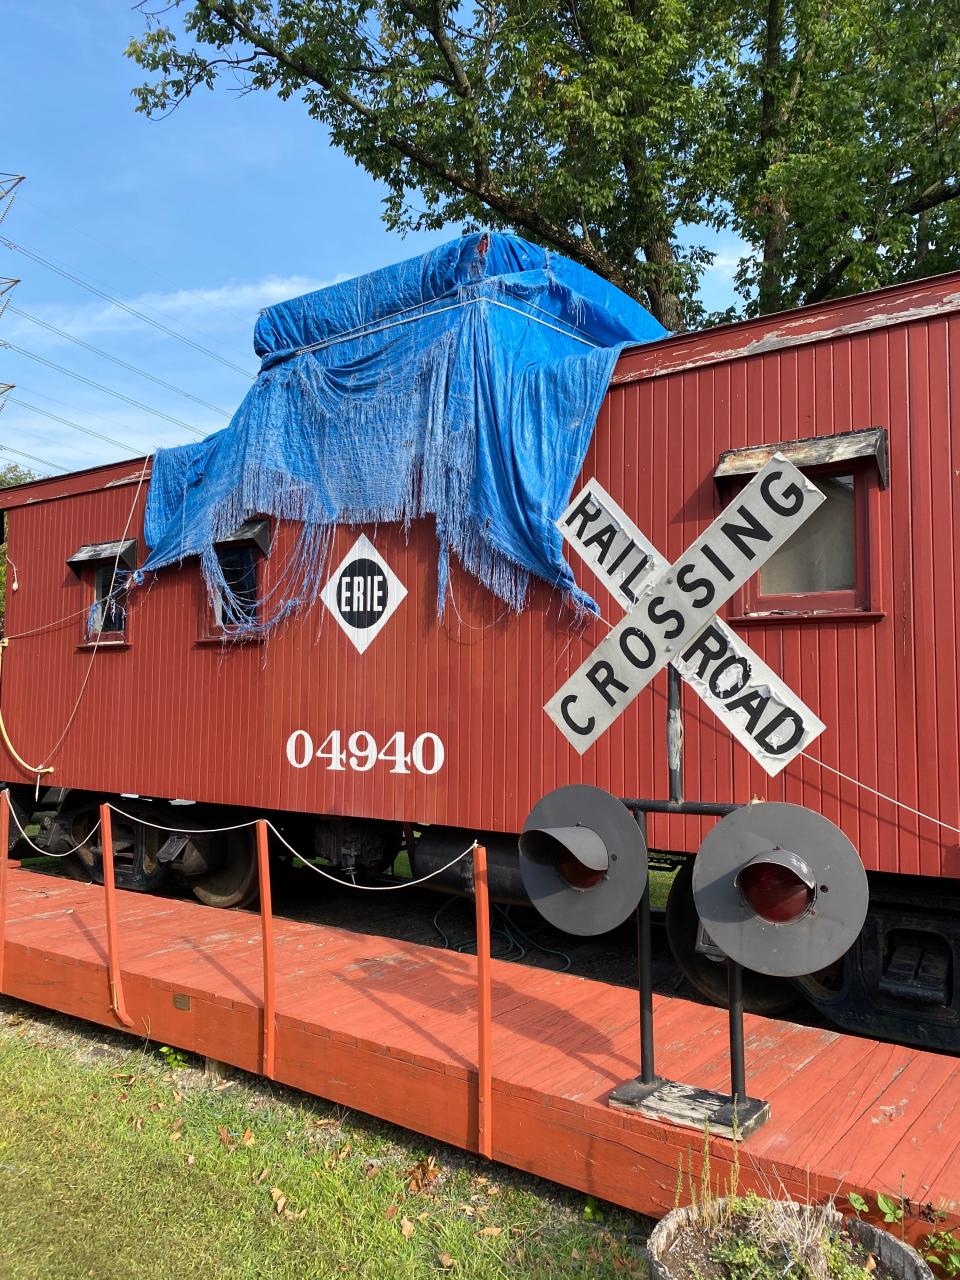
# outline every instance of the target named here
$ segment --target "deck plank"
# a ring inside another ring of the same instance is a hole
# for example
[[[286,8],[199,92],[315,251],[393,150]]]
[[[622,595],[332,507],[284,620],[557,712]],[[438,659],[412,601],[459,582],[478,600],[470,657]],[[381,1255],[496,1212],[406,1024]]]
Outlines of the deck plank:
[[[276,1079],[442,1140],[476,1148],[476,957],[325,926],[279,919],[274,927],[277,980]],[[672,1208],[680,1163],[696,1178],[703,1155],[704,1135],[606,1106],[608,1090],[639,1071],[637,992],[553,971],[493,961],[493,1133],[496,1159],[655,1216]],[[752,1016],[745,1023],[748,1088],[771,1102],[772,1120],[741,1145],[740,1184],[803,1197],[854,1189],[866,1194],[898,1189],[902,1170],[906,1195],[944,1208],[952,1225],[960,1221],[960,1065],[954,1058]],[[189,902],[149,899],[122,891],[117,894],[122,986],[138,1034],[258,1071],[262,1052],[262,963],[259,916],[246,912],[216,912]],[[110,1007],[102,888],[12,868],[8,878],[5,993],[109,1026],[118,1025]],[[657,1067],[667,1077],[707,1087],[726,1088],[729,1071],[726,1012],[668,997],[655,1000]],[[731,1177],[734,1150],[728,1139],[708,1138],[715,1178]]]

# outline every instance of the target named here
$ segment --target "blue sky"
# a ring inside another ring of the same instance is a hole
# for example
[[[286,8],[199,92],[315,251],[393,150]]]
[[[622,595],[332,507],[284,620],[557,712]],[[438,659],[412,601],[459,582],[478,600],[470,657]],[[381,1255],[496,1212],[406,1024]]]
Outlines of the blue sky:
[[[0,321],[0,338],[147,407],[131,405],[18,352],[0,349],[0,382],[17,384],[0,417],[0,446],[32,454],[47,466],[2,451],[0,461],[17,461],[40,472],[89,466],[188,440],[225,424],[250,382],[258,364],[252,350],[253,327],[260,307],[423,251],[460,231],[401,236],[388,232],[380,220],[382,188],[334,148],[298,102],[282,103],[265,94],[201,93],[164,121],[152,122],[134,113],[130,91],[143,75],[122,53],[131,37],[142,32],[142,16],[124,0],[52,0],[44,5],[0,0],[4,36],[0,104],[0,171],[26,174],[0,234],[207,348],[205,353],[158,331],[15,250],[0,245],[0,276],[21,278]],[[704,297],[710,307],[728,306],[735,245],[720,243],[717,263],[705,280]],[[116,365],[35,323],[37,318],[208,403],[211,409]],[[113,439],[110,444],[37,413],[36,408]]]

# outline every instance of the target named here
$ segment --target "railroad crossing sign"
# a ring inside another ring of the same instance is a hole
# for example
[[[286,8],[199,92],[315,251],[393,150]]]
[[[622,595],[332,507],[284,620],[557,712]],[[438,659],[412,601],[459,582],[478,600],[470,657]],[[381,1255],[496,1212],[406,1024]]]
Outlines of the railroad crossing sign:
[[[594,570],[628,613],[545,706],[545,711],[580,755],[593,744],[663,667],[671,662],[730,732],[771,775],[777,774],[826,727],[745,643],[714,612],[748,579],[825,500],[819,490],[783,456],[777,453],[673,566],[665,559],[595,480],[591,480],[557,521],[561,533]]]

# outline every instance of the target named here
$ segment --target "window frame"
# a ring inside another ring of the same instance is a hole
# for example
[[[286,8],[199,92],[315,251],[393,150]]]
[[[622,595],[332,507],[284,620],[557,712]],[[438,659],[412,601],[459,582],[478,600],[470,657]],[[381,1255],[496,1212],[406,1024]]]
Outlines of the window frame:
[[[132,645],[132,615],[126,591],[123,598],[124,626],[119,630],[91,629],[91,613],[106,598],[99,595],[99,581],[102,575],[122,575],[127,581],[135,571],[135,558],[133,564],[122,556],[111,556],[97,559],[90,557],[74,563],[68,562],[80,580],[83,602],[78,650],[90,650],[95,648],[126,649]]]
[[[252,554],[256,597],[251,619],[255,623],[261,622],[269,553],[272,542],[270,522],[267,517],[255,516],[250,518],[229,537],[214,543],[214,550],[219,560],[223,553],[245,550]],[[246,630],[236,624],[224,625],[217,620],[217,605],[211,599],[202,576],[198,579],[200,628],[196,643],[201,646],[222,645],[226,643],[236,644],[259,643],[263,638],[260,632]]]
[[[811,621],[837,619],[876,620],[884,617],[879,594],[880,579],[878,535],[879,515],[878,510],[882,478],[872,460],[865,458],[852,458],[834,463],[801,467],[802,473],[816,483],[818,476],[852,475],[854,479],[854,550],[855,580],[853,588],[833,591],[764,594],[761,589],[761,570],[757,570],[732,597],[730,604],[730,621],[742,625],[776,624],[784,621]],[[750,478],[744,475],[721,494],[724,504],[736,496]]]

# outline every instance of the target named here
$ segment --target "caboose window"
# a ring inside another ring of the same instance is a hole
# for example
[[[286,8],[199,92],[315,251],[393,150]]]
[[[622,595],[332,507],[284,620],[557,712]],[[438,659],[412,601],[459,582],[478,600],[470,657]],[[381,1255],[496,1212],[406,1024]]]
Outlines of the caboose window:
[[[94,574],[94,601],[89,611],[88,634],[91,639],[125,639],[127,623],[127,606],[126,602],[128,571],[111,563],[102,563],[96,567]]]
[[[845,475],[811,477],[827,500],[762,567],[759,576],[759,591],[763,597],[828,592],[851,592],[856,590],[856,544],[855,475]]]
[[[214,621],[221,630],[242,629],[256,621],[258,598],[257,569],[257,549],[251,545],[231,547],[220,545],[215,549],[227,592],[218,593],[214,600]]]
[[[264,518],[252,518],[214,545],[225,588],[213,598],[212,623],[207,637],[201,637],[201,641],[220,639],[226,634],[242,637],[255,634],[253,628],[258,619],[261,584],[262,563],[270,548],[270,522]]]
[[[137,544],[135,538],[120,542],[82,545],[67,561],[68,565],[81,580],[84,605],[81,644],[119,643],[128,641],[128,608],[127,589],[130,575],[136,566]]]
[[[789,616],[813,618],[829,615],[878,615],[876,594],[877,573],[871,574],[872,538],[880,490],[889,484],[886,429],[871,428],[788,442],[753,446],[724,452],[715,473],[718,484],[742,485],[778,452],[798,466],[820,490],[826,500],[745,585],[732,602],[733,614],[744,622]]]

